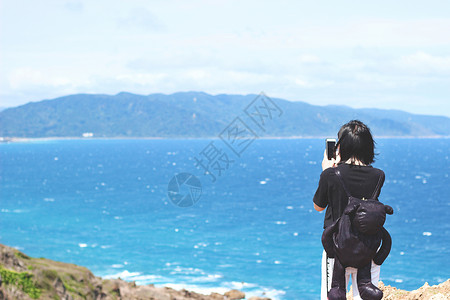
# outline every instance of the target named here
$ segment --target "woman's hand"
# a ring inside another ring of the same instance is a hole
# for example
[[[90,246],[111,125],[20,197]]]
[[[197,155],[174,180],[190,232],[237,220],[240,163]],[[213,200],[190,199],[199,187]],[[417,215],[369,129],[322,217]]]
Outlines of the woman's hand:
[[[324,153],[324,157],[322,163],[322,170],[329,169],[327,168],[335,167],[337,163],[336,159],[332,158],[331,160],[328,160],[327,154],[325,149]]]

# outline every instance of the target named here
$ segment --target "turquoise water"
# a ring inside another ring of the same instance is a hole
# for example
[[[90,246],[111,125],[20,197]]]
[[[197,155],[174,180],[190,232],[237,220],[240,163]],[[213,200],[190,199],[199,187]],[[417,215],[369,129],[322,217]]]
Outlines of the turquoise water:
[[[124,278],[142,284],[150,283],[197,290],[206,293],[213,291],[223,292],[231,288],[238,288],[250,295],[265,295],[275,299],[318,299],[320,285],[320,267],[323,214],[312,210],[312,200],[321,170],[324,143],[322,139],[256,140],[239,157],[227,152],[234,161],[213,184],[210,176],[195,167],[195,158],[209,144],[211,140],[93,140],[42,141],[0,144],[0,197],[0,242],[17,248],[32,256],[48,258],[86,266],[99,276]],[[373,165],[386,171],[386,182],[379,199],[395,208],[394,216],[388,216],[386,227],[393,237],[393,248],[381,271],[381,279],[386,283],[405,289],[414,289],[427,282],[436,284],[450,278],[449,169],[450,139],[378,139],[378,161]],[[173,175],[186,171],[198,177],[202,184],[202,196],[194,206],[182,208],[173,205],[167,195],[168,184]],[[221,146],[221,140],[214,140],[215,145]]]

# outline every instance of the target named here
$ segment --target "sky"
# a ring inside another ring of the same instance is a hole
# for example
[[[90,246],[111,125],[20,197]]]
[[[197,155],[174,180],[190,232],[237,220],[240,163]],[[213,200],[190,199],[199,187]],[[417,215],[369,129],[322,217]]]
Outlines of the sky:
[[[0,107],[9,107],[75,93],[91,93],[114,94],[124,91],[140,94],[163,93],[168,94],[181,91],[202,91],[212,94],[256,94],[262,91],[269,96],[319,105],[345,105],[356,108],[367,107],[404,110],[412,113],[450,116],[450,1],[384,1],[300,1],[192,0],[188,1],[130,0],[125,1],[85,0],[0,0]]]

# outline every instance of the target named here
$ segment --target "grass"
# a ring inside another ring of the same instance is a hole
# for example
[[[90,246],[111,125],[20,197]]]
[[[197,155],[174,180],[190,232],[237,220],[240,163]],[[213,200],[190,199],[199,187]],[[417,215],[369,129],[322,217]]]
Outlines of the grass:
[[[3,283],[7,285],[13,285],[19,288],[33,299],[38,299],[43,291],[38,288],[33,280],[33,274],[26,272],[18,272],[6,269],[0,266],[0,273]]]

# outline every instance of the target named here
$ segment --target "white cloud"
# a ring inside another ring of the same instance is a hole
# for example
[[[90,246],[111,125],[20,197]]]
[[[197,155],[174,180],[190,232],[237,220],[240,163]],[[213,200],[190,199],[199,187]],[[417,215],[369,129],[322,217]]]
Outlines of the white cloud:
[[[168,74],[162,73],[133,73],[129,74],[125,74],[116,76],[117,81],[122,82],[125,84],[130,84],[147,85],[151,84],[154,85],[160,83],[168,77]]]
[[[65,9],[66,9],[71,12],[77,13],[81,13],[83,10],[83,4],[81,1],[77,0],[70,0],[72,1],[68,1],[63,4]]]
[[[399,66],[411,71],[422,74],[445,74],[450,75],[450,56],[434,56],[430,54],[420,51],[413,54],[400,57],[398,64]]]
[[[143,30],[144,32],[151,31],[156,31],[164,29],[165,27],[159,18],[154,15],[151,11],[144,7],[135,7],[130,10],[126,16],[118,18],[118,24],[119,28],[125,31],[132,30]]]
[[[318,56],[309,54],[302,54],[304,55],[300,55],[299,60],[302,63],[316,63],[321,62],[321,60]]]
[[[45,86],[55,88],[70,85],[71,81],[67,78],[56,76],[58,77],[54,77],[48,76],[41,71],[29,68],[19,68],[12,71],[9,77],[9,83],[12,89],[16,89],[25,88],[32,86]]]

